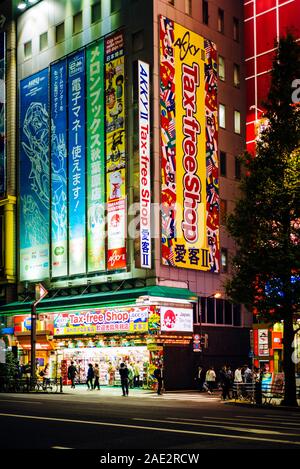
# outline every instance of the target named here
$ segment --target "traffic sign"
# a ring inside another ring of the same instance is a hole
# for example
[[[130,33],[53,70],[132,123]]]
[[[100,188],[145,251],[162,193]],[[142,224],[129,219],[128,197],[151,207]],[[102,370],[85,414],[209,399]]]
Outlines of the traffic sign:
[[[46,295],[47,297],[48,292],[46,288],[40,283],[35,285],[35,298],[36,300],[34,304],[37,305]]]

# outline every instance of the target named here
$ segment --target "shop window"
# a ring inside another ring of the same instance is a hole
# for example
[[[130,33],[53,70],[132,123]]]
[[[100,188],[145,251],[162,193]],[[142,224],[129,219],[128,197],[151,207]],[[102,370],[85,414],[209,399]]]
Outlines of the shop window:
[[[202,5],[202,13],[203,23],[206,25],[208,25],[209,21],[209,17],[208,2],[207,0],[203,0]]]
[[[225,311],[224,312],[225,320],[225,324],[227,325],[231,325],[233,324],[232,317],[232,305],[229,301],[225,300],[224,303],[225,303],[224,306]]]
[[[55,36],[56,44],[60,43],[60,42],[64,41],[65,37],[65,26],[63,21],[62,23],[58,24],[55,29]]]
[[[91,10],[91,22],[92,24],[97,22],[101,20],[101,1],[99,1],[92,5]]]
[[[238,42],[239,40],[239,35],[240,37],[239,30],[239,20],[237,18],[233,18],[233,39]]]
[[[241,132],[241,116],[239,111],[234,111],[234,132],[238,134],[242,133]]]
[[[221,267],[222,273],[226,273],[228,270],[228,250],[226,248],[222,248],[221,251]]]
[[[239,157],[235,157],[235,178],[239,180],[240,178],[241,180],[241,163]]]
[[[219,104],[219,125],[220,127],[225,129],[226,125],[226,112],[225,105],[221,104]]]
[[[79,12],[73,16],[73,34],[77,34],[82,31],[82,24],[83,26],[82,19],[82,11]]]
[[[227,157],[226,152],[220,151],[220,175],[222,176],[226,176],[227,172]]]
[[[223,81],[225,81],[225,61],[224,57],[223,57],[219,55],[219,79]]]
[[[207,323],[211,324],[215,324],[215,299],[213,298],[207,298]]]
[[[223,303],[224,303],[222,299],[216,299],[216,324],[224,324],[223,309]]]
[[[29,42],[24,43],[24,58],[27,59],[31,58],[32,56],[32,41],[27,41]]]
[[[46,32],[42,34],[41,33],[40,38],[39,45],[40,51],[41,51],[45,50],[48,46],[48,33]]]
[[[234,304],[236,305],[233,305],[233,325],[236,326],[241,326],[241,305],[237,304],[239,305]]]
[[[234,64],[233,75],[234,86],[237,87],[241,86],[240,85],[240,68],[238,64]]]
[[[219,8],[218,11],[218,31],[223,34],[224,34],[224,10],[223,10]]]

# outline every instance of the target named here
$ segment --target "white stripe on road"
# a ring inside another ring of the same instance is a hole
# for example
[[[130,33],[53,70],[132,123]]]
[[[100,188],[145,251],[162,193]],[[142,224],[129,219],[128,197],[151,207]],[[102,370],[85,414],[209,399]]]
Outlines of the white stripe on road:
[[[43,403],[41,402],[36,401],[20,400],[3,399],[0,399],[0,402],[13,403],[11,402],[22,403],[38,404],[40,405]]]
[[[206,427],[213,427],[222,428],[226,430],[231,430],[239,432],[245,432],[261,434],[279,435],[288,436],[300,436],[299,433],[281,433],[277,431],[270,430],[264,429],[255,429],[243,428],[236,426],[225,425],[221,425],[218,423],[192,423],[189,421],[179,421],[176,419],[167,418],[169,419],[167,420],[151,419],[147,419],[133,418],[133,420],[144,421],[158,423],[169,423],[181,425],[186,425]]]
[[[67,449],[67,450],[70,449],[74,449],[74,448],[59,446],[53,446],[52,449],[64,449],[62,450]]]
[[[222,423],[226,424],[231,423],[229,422],[235,423],[233,419],[231,418],[222,418],[204,417],[200,419],[179,418],[167,417],[167,420],[173,420],[184,421],[190,423],[190,422],[211,423]],[[266,425],[273,426],[278,426],[279,424],[277,422],[272,425],[272,423],[267,421],[264,425],[263,422],[255,423],[252,420],[251,423],[246,422],[240,423],[239,421],[238,425],[240,426],[244,426],[248,428],[250,427],[248,426],[266,428]],[[279,429],[281,430],[285,429],[296,430],[296,429],[286,425],[285,423],[281,423]],[[213,422],[211,422],[211,419],[213,419]]]
[[[257,437],[251,437],[214,433],[202,432],[196,431],[175,429],[134,425],[121,424],[106,422],[89,421],[83,420],[66,419],[62,419],[50,417],[46,417],[27,415],[23,415],[4,413],[0,413],[0,416],[4,417],[19,418],[35,420],[48,421],[53,421],[63,423],[71,423],[91,425],[100,426],[121,428],[125,428],[135,430],[142,430],[155,431],[169,433],[174,433],[188,435],[208,436],[229,439],[240,440],[255,441],[257,444],[258,440]],[[300,446],[300,442],[294,441],[266,438],[260,438],[258,441],[263,442],[285,444]]]

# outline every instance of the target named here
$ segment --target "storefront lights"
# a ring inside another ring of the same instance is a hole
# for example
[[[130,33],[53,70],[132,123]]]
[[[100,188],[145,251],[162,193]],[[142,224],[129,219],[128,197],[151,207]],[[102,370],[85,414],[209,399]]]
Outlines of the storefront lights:
[[[24,2],[20,2],[22,3],[19,3],[17,8],[20,10],[24,10],[26,7],[26,3]]]

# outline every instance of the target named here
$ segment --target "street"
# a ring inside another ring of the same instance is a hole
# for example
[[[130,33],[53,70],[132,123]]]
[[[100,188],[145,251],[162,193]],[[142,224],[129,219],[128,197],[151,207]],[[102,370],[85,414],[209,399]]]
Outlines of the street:
[[[122,397],[119,388],[88,391],[84,387],[73,390],[65,389],[63,394],[0,394],[0,449],[52,449],[56,448],[117,450],[134,449],[160,450],[165,449],[267,449],[300,448],[300,412],[293,410],[258,408],[237,405],[220,401],[219,395],[208,395],[194,391],[180,392],[169,392],[159,396],[149,391],[131,390],[129,397]]]

